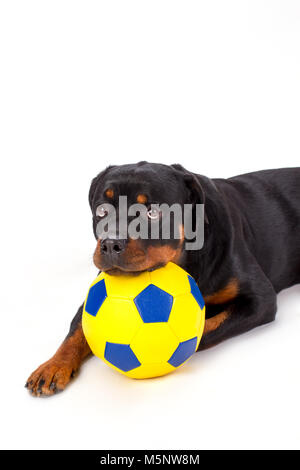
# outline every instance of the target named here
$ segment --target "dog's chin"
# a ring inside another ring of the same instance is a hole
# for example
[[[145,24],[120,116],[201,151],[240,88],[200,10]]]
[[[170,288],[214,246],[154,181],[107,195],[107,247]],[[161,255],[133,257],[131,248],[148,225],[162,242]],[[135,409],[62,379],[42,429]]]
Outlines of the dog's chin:
[[[103,270],[102,271],[108,274],[113,276],[130,275],[136,275],[136,276],[145,271],[141,270],[135,270],[137,271],[131,270],[123,269],[115,267],[109,269]]]
[[[164,266],[167,263],[159,263],[152,266],[144,267],[140,267],[136,266],[136,267],[131,266],[127,267],[122,266],[102,267],[99,265],[96,267],[102,272],[104,272],[110,275],[116,276],[125,275],[136,275],[136,276],[144,272],[150,271],[148,272],[150,272]]]

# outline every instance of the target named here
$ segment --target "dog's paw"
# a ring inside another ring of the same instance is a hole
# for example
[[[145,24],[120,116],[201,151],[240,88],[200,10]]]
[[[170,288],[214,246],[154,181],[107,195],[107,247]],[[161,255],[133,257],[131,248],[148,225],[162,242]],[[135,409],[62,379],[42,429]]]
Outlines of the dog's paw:
[[[31,392],[33,396],[49,396],[59,391],[63,391],[74,375],[76,371],[72,365],[63,361],[61,361],[55,358],[53,358],[44,363],[33,372],[28,379],[25,386]]]

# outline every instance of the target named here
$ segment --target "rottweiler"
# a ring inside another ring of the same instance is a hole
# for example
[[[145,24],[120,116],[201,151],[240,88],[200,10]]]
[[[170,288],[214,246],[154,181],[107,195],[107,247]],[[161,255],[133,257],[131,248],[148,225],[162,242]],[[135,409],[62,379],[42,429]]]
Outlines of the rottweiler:
[[[204,297],[206,305],[206,324],[199,351],[216,345],[222,341],[273,321],[277,311],[277,294],[282,290],[300,282],[300,168],[290,168],[260,171],[225,179],[211,179],[188,171],[180,165],[167,165],[142,162],[135,164],[108,167],[92,180],[88,196],[93,218],[93,228],[97,241],[93,262],[99,270],[117,274],[123,272],[138,273],[142,271],[155,269],[171,261],[178,264],[195,278]],[[151,204],[193,204],[205,204],[204,243],[203,248],[196,250],[185,250],[186,241],[183,226],[182,237],[163,239],[125,239],[111,238],[101,239],[97,237],[97,223],[106,214],[100,206],[107,202],[116,206],[120,195],[126,195],[129,204],[140,203],[146,206],[150,218],[158,214],[151,214]],[[50,395],[65,388],[84,360],[91,352],[83,334],[81,323],[83,305],[81,305],[71,324],[69,332],[62,344],[52,358],[40,366],[28,379],[26,386],[35,396]]]

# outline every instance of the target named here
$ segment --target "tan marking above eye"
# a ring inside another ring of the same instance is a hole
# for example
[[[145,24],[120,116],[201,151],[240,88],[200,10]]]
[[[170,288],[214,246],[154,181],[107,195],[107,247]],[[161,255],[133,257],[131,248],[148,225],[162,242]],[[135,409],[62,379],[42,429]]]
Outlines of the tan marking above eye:
[[[145,204],[147,201],[147,196],[144,194],[138,194],[137,198],[137,202],[140,204]]]
[[[114,192],[113,189],[110,188],[106,190],[105,193],[106,197],[110,198],[111,200],[114,196]]]

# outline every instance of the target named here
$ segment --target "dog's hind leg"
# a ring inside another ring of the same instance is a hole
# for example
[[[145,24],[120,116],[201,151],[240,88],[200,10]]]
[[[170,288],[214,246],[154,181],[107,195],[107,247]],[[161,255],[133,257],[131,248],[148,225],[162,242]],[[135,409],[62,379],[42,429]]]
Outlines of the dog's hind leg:
[[[277,307],[276,295],[275,294],[263,297],[253,295],[252,297],[240,295],[231,305],[227,306],[225,310],[213,317],[206,320],[204,332],[198,350],[204,350],[234,336],[244,333],[254,328],[273,321],[275,318]]]

